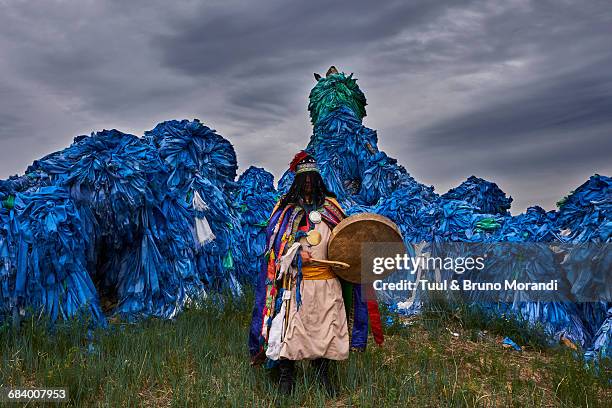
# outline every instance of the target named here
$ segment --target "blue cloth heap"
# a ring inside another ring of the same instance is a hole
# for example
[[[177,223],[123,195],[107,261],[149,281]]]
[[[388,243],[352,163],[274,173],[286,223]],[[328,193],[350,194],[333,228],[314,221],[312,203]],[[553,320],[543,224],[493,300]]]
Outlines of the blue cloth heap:
[[[42,186],[34,192],[19,194],[1,192],[6,198],[0,212],[0,313],[18,319],[20,315],[44,309],[52,320],[79,316],[103,323],[104,319],[94,285],[88,273],[84,249],[86,245],[85,240],[83,222],[66,188],[55,186]],[[13,202],[10,206],[6,205],[7,201]]]
[[[250,166],[238,179],[238,187],[235,191],[233,197],[234,205],[241,215],[242,235],[241,240],[244,244],[248,271],[254,285],[258,272],[263,267],[264,255],[267,249],[265,232],[269,217],[277,200],[276,191],[274,187],[274,178],[272,174],[261,168]]]
[[[467,180],[462,183],[457,187],[453,188],[443,195],[442,198],[463,200],[475,206],[479,212],[486,214],[496,214],[505,215],[507,214],[513,200],[512,197],[506,197],[506,194],[495,184],[474,176],[470,176]]]
[[[5,318],[21,314],[45,312],[53,320],[82,314],[99,324],[106,324],[103,310],[131,319],[143,316],[173,317],[191,301],[202,298],[209,291],[231,290],[240,294],[242,283],[250,281],[253,274],[249,267],[240,211],[233,204],[238,185],[235,181],[237,165],[234,149],[228,141],[198,121],[182,120],[161,123],[142,138],[113,130],[77,137],[71,146],[34,162],[21,177],[14,176],[0,183],[0,232],[0,315]],[[260,194],[259,201],[269,203],[275,195],[273,189]],[[266,181],[272,185],[270,174]]]
[[[309,109],[314,130],[306,149],[315,156],[323,177],[329,188],[335,193],[346,212],[352,214],[367,211],[382,214],[392,219],[399,227],[406,243],[426,242],[432,244],[450,242],[483,243],[508,242],[573,242],[580,240],[591,242],[609,242],[612,216],[610,205],[609,177],[594,176],[565,200],[559,212],[546,212],[539,207],[531,207],[523,214],[512,216],[509,211],[512,200],[494,183],[472,176],[457,187],[439,197],[432,188],[416,182],[397,161],[378,149],[377,132],[363,125],[362,120],[365,116],[366,99],[352,75],[331,72],[327,77],[318,79],[310,94]],[[513,313],[533,323],[542,323],[552,338],[564,337],[586,348],[593,342],[593,337],[605,318],[606,303],[542,302],[522,302],[517,298],[515,302],[498,306],[492,311],[497,314]],[[550,275],[555,269],[555,257],[543,250],[541,259],[527,267],[529,276],[535,279]],[[287,171],[279,182],[279,194],[286,192],[291,183],[293,175]],[[513,266],[511,262],[500,264],[494,273],[506,273]],[[399,309],[393,303],[391,309]],[[606,344],[602,339],[597,344]]]
[[[558,203],[559,209],[556,223],[565,239],[574,242],[611,242],[612,238],[612,196],[612,178],[595,174],[587,181]]]
[[[196,271],[199,278],[207,287],[217,291],[229,288],[235,294],[242,293],[240,279],[247,279],[246,274],[244,254],[240,239],[242,235],[239,212],[233,207],[230,192],[236,188],[235,180],[237,169],[237,162],[234,149],[230,142],[196,120],[191,122],[183,119],[183,121],[169,121],[158,124],[154,129],[145,133],[145,140],[157,148],[162,159],[169,165],[171,172],[167,182],[167,189],[189,204],[192,210],[195,199],[201,198],[204,203],[200,216],[205,216],[216,239],[200,247],[195,255]]]
[[[581,288],[587,285],[596,285],[607,288],[612,292],[612,254],[609,247],[612,242],[612,178],[596,174],[558,203],[559,208],[555,222],[562,241],[574,244],[563,262],[573,288]],[[593,340],[589,343],[585,344],[588,348],[587,356],[594,357],[601,355],[612,357],[612,329],[612,304],[605,302],[578,303],[581,316],[586,328],[587,335]],[[590,268],[601,268],[601,273],[585,274],[583,265],[588,262]],[[601,282],[594,281],[593,276],[607,276],[607,281]]]
[[[607,310],[607,314],[605,319],[595,334],[593,342],[586,354],[586,359],[596,359],[600,356],[612,357],[612,306]]]

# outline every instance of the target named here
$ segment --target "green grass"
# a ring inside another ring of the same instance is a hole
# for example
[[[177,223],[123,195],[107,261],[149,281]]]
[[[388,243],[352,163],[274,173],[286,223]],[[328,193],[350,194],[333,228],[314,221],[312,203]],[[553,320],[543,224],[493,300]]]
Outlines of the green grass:
[[[522,346],[527,349],[540,351],[549,348],[551,341],[545,332],[544,327],[540,324],[532,325],[527,320],[511,315],[497,315],[478,304],[471,304],[462,303],[452,304],[443,299],[436,299],[427,303],[423,311],[422,318],[423,322],[430,331],[439,330],[441,326],[456,326],[468,334],[471,340],[475,341],[484,333],[509,337]]]
[[[3,385],[22,386],[68,387],[72,406],[203,406],[391,406],[429,406],[433,407],[474,406],[537,406],[586,407],[609,406],[612,394],[608,381],[610,375],[609,366],[601,366],[599,374],[588,368],[567,349],[531,349],[521,353],[502,349],[499,338],[492,328],[490,334],[474,339],[471,333],[475,329],[468,318],[453,312],[428,313],[406,320],[407,327],[395,325],[389,329],[384,347],[378,347],[371,342],[366,353],[352,353],[349,360],[335,365],[333,370],[340,392],[334,400],[328,399],[317,384],[307,363],[297,364],[297,385],[295,397],[290,400],[280,398],[276,391],[276,377],[265,369],[250,367],[246,343],[250,313],[250,301],[227,304],[222,311],[206,305],[186,311],[174,321],[148,320],[135,324],[112,323],[110,329],[94,332],[94,352],[88,352],[87,330],[76,322],[57,327],[51,334],[40,321],[26,320],[18,330],[6,325],[0,331],[1,363],[0,378]]]

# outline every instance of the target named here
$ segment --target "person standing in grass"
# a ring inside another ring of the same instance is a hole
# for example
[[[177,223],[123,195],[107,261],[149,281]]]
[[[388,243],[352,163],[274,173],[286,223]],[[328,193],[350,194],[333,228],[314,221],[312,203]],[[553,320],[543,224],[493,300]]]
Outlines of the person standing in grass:
[[[266,361],[268,366],[278,365],[280,372],[279,388],[282,394],[291,394],[294,386],[294,368],[296,360],[311,360],[319,380],[331,396],[336,393],[328,374],[330,360],[346,360],[349,354],[349,331],[341,283],[329,266],[315,261],[327,259],[327,244],[332,230],[345,216],[333,193],[326,188],[313,157],[303,150],[296,155],[290,165],[290,170],[296,174],[288,193],[281,198],[272,212],[267,231],[266,265],[259,277],[249,341],[249,346],[253,365],[260,364]],[[367,333],[367,319],[363,328],[363,321],[359,329]]]

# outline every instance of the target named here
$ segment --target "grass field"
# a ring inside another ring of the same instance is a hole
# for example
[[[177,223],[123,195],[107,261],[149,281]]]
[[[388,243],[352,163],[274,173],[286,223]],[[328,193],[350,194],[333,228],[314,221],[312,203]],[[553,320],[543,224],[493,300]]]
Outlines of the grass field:
[[[70,406],[150,407],[213,406],[424,406],[428,407],[465,406],[514,406],[609,407],[612,400],[609,365],[600,367],[598,374],[589,369],[566,348],[542,349],[538,336],[514,328],[515,339],[530,345],[528,350],[519,352],[502,349],[498,332],[513,329],[508,323],[487,321],[476,324],[472,318],[450,310],[430,311],[419,317],[389,327],[384,348],[370,344],[366,353],[353,353],[348,361],[336,365],[332,370],[339,388],[339,396],[328,400],[314,380],[307,363],[297,365],[297,389],[293,399],[283,399],[277,395],[274,374],[249,365],[246,337],[250,316],[248,301],[226,305],[222,310],[208,306],[186,311],[174,321],[147,320],[136,324],[112,323],[109,329],[88,334],[86,329],[76,323],[56,327],[51,334],[39,321],[24,321],[19,330],[7,325],[0,330],[2,354],[0,377],[4,385],[21,386],[69,387]]]

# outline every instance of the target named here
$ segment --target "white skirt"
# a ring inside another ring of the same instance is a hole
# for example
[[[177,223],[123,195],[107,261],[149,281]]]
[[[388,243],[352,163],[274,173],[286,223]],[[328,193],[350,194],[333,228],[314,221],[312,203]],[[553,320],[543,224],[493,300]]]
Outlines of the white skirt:
[[[349,337],[347,319],[342,294],[341,284],[337,278],[323,280],[302,280],[301,297],[302,303],[298,312],[296,305],[295,288],[292,288],[291,303],[286,332],[281,346],[280,357],[286,359],[295,360],[325,358],[333,360],[344,360],[348,358],[349,352]]]

